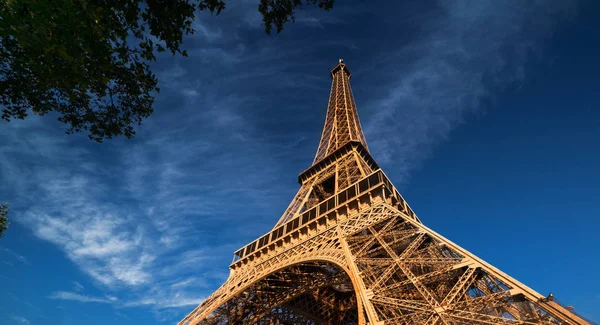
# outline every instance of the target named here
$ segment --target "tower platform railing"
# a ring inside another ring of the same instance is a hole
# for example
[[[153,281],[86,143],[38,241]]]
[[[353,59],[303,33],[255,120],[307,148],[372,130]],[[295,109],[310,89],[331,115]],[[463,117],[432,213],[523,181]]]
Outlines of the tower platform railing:
[[[234,253],[234,257],[230,267],[234,268],[243,264],[246,259],[250,258],[262,250],[279,241],[283,241],[297,232],[304,227],[316,226],[320,223],[327,222],[337,222],[337,210],[346,208],[353,202],[358,202],[362,196],[376,193],[381,194],[387,199],[390,199],[390,203],[409,216],[418,220],[415,214],[389,180],[382,170],[378,169],[360,180],[339,191],[328,199],[323,201],[294,218],[288,221],[238,250]],[[383,193],[376,192],[383,190]]]

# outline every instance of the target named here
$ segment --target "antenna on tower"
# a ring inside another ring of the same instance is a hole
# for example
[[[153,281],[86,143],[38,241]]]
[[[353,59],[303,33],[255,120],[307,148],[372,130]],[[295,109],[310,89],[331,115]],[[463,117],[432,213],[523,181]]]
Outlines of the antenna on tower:
[[[340,58],[339,61],[339,63],[344,63],[343,59]]]

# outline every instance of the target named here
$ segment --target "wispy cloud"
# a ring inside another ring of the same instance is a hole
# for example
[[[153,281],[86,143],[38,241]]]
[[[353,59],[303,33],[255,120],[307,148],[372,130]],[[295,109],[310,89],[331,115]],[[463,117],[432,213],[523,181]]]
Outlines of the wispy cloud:
[[[193,306],[197,306],[202,303],[205,297],[190,297],[183,295],[176,295],[172,297],[154,298],[145,298],[135,301],[127,302],[121,306],[125,307],[151,306],[159,309],[174,308]]]
[[[74,301],[84,303],[94,303],[111,304],[118,308],[127,308],[145,306],[149,306],[161,309],[195,306],[199,305],[205,298],[203,297],[191,297],[185,294],[179,293],[172,296],[156,297],[143,297],[136,300],[122,301],[114,296],[109,296],[101,297],[85,295],[73,292],[61,291],[57,291],[48,296],[49,299],[58,300]]]
[[[82,302],[105,303],[114,303],[119,300],[115,297],[104,297],[106,298],[88,296],[79,294],[78,293],[59,291],[60,292],[55,292],[47,298],[59,300],[66,300]]]
[[[27,319],[21,316],[15,315],[11,315],[10,318],[17,322],[21,324],[29,325],[30,323],[31,322]]]
[[[171,285],[171,288],[175,288],[186,287],[192,285],[197,285],[204,286],[206,285],[205,281],[196,277],[192,277],[181,281],[179,281]]]
[[[212,28],[201,22],[201,20],[197,20],[192,23],[192,27],[195,31],[196,37],[201,37],[205,39],[209,42],[213,42],[218,40],[223,37],[223,33],[220,27],[216,27]]]
[[[328,13],[321,12],[317,12],[312,15],[304,14],[295,20],[297,21],[295,22],[303,24],[309,27],[314,27],[322,29],[328,25],[341,24],[345,24],[345,22],[335,16],[333,16]]]
[[[146,267],[155,258],[150,252],[146,253],[142,227],[128,228],[127,222],[122,218],[103,211],[99,204],[94,202],[93,198],[83,195],[76,200],[63,203],[63,213],[50,214],[34,208],[26,212],[23,220],[32,226],[37,236],[54,243],[64,248],[70,258],[81,266],[83,270],[105,285],[113,285],[118,282],[130,285],[142,284],[151,279]],[[47,195],[59,200],[69,196],[90,186],[87,181],[82,178],[74,178],[58,184],[49,182],[46,185],[48,189]]]
[[[7,248],[1,247],[0,246],[0,251],[4,252],[4,253],[9,255],[13,257],[19,261],[20,262],[26,265],[31,265],[31,264],[27,259],[26,257],[15,252]]]
[[[84,286],[80,283],[76,281],[72,281],[74,288],[74,290],[78,291],[82,291],[84,288]]]
[[[192,49],[185,67],[166,56],[157,62],[162,91],[157,101],[157,111],[133,141],[116,140],[99,146],[77,137],[65,137],[55,124],[43,123],[37,116],[11,124],[11,128],[0,130],[1,134],[12,141],[0,143],[1,190],[11,190],[8,198],[19,213],[15,220],[31,229],[34,235],[60,248],[68,259],[92,279],[94,290],[77,282],[66,283],[56,288],[49,299],[108,304],[118,307],[147,307],[152,309],[179,308],[197,305],[217,286],[227,278],[231,253],[257,233],[254,229],[266,226],[248,221],[275,217],[260,212],[260,208],[271,206],[270,197],[281,197],[281,184],[276,183],[279,166],[270,158],[270,138],[256,128],[257,117],[248,109],[264,100],[252,93],[230,93],[225,89],[239,81],[235,71],[230,71],[210,85],[198,70],[213,65],[207,58],[212,56],[221,65],[234,64],[243,58],[239,48],[222,48],[208,43],[220,42],[218,29],[205,23],[204,36],[210,40]],[[223,242],[224,230],[234,237]],[[19,168],[20,161],[36,162]],[[103,295],[87,294],[99,289]],[[229,58],[223,58],[221,52],[229,54]],[[35,137],[24,136],[35,131]],[[293,151],[292,146],[281,151]]]
[[[376,72],[393,77],[383,79],[388,83],[386,96],[368,102],[366,109],[373,113],[366,123],[366,130],[371,148],[382,163],[392,163],[403,179],[428,156],[439,142],[445,140],[456,126],[463,122],[466,114],[483,108],[482,100],[493,99],[495,93],[509,86],[524,82],[528,60],[538,55],[545,39],[551,35],[557,23],[574,12],[576,3],[567,1],[534,1],[526,2],[504,1],[467,1],[451,0],[438,2],[439,8],[436,14],[416,15],[422,26],[429,26],[420,38],[407,44],[398,50],[388,51],[379,55],[375,61],[380,67],[385,66],[386,70]]]

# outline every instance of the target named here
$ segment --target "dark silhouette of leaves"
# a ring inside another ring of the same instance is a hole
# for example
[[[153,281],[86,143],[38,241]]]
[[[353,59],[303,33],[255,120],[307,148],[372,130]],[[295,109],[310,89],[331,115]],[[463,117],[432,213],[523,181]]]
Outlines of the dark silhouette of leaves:
[[[187,57],[186,51],[181,48],[184,34],[193,34],[192,24],[197,10],[207,10],[218,16],[225,8],[225,2],[221,0],[58,0],[49,1],[29,0],[11,0],[0,3],[0,102],[3,120],[23,119],[30,114],[44,115],[50,112],[58,113],[58,120],[68,125],[67,134],[86,130],[90,139],[100,142],[121,135],[131,139],[135,134],[134,127],[152,114],[155,94],[159,92],[158,81],[148,63],[156,59],[155,53],[167,51]],[[262,0],[259,5],[259,11],[264,15],[265,32],[270,33],[271,24],[275,24],[278,33],[285,23],[294,19],[294,8],[303,5],[301,0]],[[309,0],[303,2],[317,5],[326,10],[331,8],[333,0]]]
[[[259,7],[259,11],[262,15],[266,33],[271,34],[272,25],[275,25],[277,33],[280,33],[283,29],[284,24],[290,21],[295,22],[295,11],[296,7],[302,7],[303,3],[310,5],[318,5],[318,7],[327,11],[333,8],[334,0],[261,0]]]
[[[0,239],[3,235],[3,234],[7,229],[9,224],[7,215],[9,210],[8,204],[0,204]]]

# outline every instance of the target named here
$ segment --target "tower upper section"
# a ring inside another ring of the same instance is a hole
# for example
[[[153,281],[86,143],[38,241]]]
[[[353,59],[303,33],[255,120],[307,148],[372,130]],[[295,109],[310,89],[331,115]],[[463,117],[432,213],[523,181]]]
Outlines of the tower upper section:
[[[318,162],[342,146],[351,141],[355,141],[359,142],[368,150],[365,138],[360,123],[350,84],[351,73],[342,59],[340,59],[338,64],[331,70],[332,84],[325,124],[319,146],[313,164]]]

